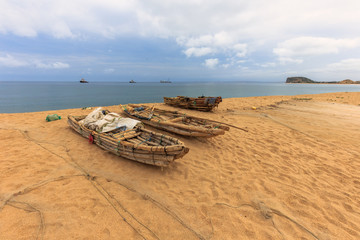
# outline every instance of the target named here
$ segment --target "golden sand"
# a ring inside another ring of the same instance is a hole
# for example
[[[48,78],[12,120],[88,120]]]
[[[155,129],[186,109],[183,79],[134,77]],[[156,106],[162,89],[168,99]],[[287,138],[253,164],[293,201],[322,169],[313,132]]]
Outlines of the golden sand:
[[[360,239],[360,93],[332,93],[315,95],[258,97],[225,99],[213,113],[182,110],[188,114],[211,119],[247,129],[248,132],[233,128],[224,135],[209,139],[187,138],[167,133],[181,139],[191,151],[168,168],[164,169],[135,162],[118,157],[90,144],[67,125],[66,118],[68,114],[85,115],[93,110],[73,109],[32,113],[0,114],[0,239],[234,239]],[[51,122],[45,122],[46,115],[54,113],[61,115],[63,119]],[[162,104],[150,104],[167,109],[176,109]],[[110,106],[109,110],[120,111],[119,106]]]

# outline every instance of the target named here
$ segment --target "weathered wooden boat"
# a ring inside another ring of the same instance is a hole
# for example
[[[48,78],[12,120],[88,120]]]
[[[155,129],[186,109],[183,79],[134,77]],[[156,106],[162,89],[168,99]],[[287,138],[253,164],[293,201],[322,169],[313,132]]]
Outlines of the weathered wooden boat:
[[[191,116],[175,111],[171,111],[148,107],[148,106],[132,104],[128,104],[123,106],[124,112],[129,116],[138,120],[141,120],[143,123],[159,129],[185,136],[204,137],[212,137],[223,134],[230,129],[229,127],[222,125],[222,123],[206,119]]]
[[[212,110],[219,105],[220,102],[222,102],[222,98],[220,96],[218,97],[212,97],[200,96],[196,98],[189,97],[183,96],[178,96],[176,97],[164,97],[164,103],[169,105],[178,107],[182,108],[191,109],[202,111],[210,111]]]
[[[183,157],[189,150],[189,148],[185,147],[184,143],[177,139],[169,136],[151,131],[140,127],[136,127],[130,130],[122,131],[118,129],[105,133],[99,133],[88,128],[79,122],[87,116],[74,116],[68,115],[68,124],[77,132],[84,137],[92,141],[100,147],[112,153],[125,158],[143,163],[157,166],[166,167],[176,159]]]

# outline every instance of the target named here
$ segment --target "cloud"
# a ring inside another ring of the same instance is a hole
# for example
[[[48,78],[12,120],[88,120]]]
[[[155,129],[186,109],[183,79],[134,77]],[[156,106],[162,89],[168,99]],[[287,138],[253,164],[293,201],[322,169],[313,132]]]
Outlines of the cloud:
[[[356,81],[360,80],[360,58],[348,58],[326,64],[323,66],[318,66],[316,65],[312,68],[308,68],[307,71],[308,74],[319,81],[337,81],[342,80],[348,78]]]
[[[0,5],[0,32],[14,34],[27,37],[34,37],[40,34],[50,35],[56,38],[81,38],[95,35],[108,38],[114,38],[130,34],[144,36],[167,38],[192,38],[202,46],[208,37],[218,46],[227,46],[235,44],[234,39],[238,42],[242,42],[261,39],[287,38],[299,33],[303,35],[310,32],[316,32],[318,36],[325,36],[329,33],[342,37],[345,27],[347,32],[351,32],[355,35],[359,23],[358,12],[360,2],[356,0],[347,0],[345,4],[337,1],[319,0],[311,3],[301,0],[275,0],[271,1],[261,0],[246,1],[220,0],[207,1],[203,0],[173,0],[165,3],[159,0],[129,0],[125,1],[109,0],[79,0],[49,1],[45,0],[7,1],[1,0]]]
[[[302,59],[298,59],[287,57],[279,57],[278,59],[280,64],[285,65],[290,63],[299,64],[303,63],[303,60]]]
[[[353,71],[360,72],[360,58],[352,58],[350,59],[346,59],[342,60],[339,62],[328,64],[327,67],[328,71],[349,71],[349,72]]]
[[[199,49],[203,48],[216,49],[216,51],[229,51],[237,53],[240,52],[244,56],[246,52],[247,44],[242,44],[233,36],[229,33],[224,31],[210,35],[204,35],[196,37],[184,37],[186,36],[178,37],[176,40],[179,45],[184,47],[188,49],[193,49],[191,48]]]
[[[317,37],[298,37],[300,38],[295,38],[287,40],[283,42],[279,43],[277,48],[274,48],[273,52],[277,55],[281,57],[289,57],[306,56],[310,56],[328,54],[335,54],[339,53],[340,49],[345,48],[355,48],[360,46],[360,38],[348,39],[340,39]]]
[[[30,0],[22,3],[11,1],[0,1],[0,32],[5,33],[11,33],[19,36],[28,37],[35,37],[41,34],[49,35],[58,38],[81,38],[88,35],[98,35],[109,38],[122,34],[130,32],[136,32],[140,27],[139,22],[142,16],[138,12],[138,1],[134,0],[122,1],[101,1],[93,0],[89,1],[81,0],[76,0],[57,2],[49,2],[45,0]],[[137,25],[135,30],[132,26]]]
[[[40,62],[35,64],[35,65],[37,68],[46,69],[62,69],[69,68],[70,66],[69,64],[60,62],[48,63],[42,63]]]
[[[109,69],[105,69],[104,72],[104,73],[109,74],[115,72],[115,69],[111,68],[107,68]]]
[[[233,65],[234,59],[242,58],[246,56],[248,51],[247,44],[239,43],[236,38],[225,32],[221,32],[211,35],[205,35],[197,37],[189,37],[191,38],[182,37],[177,39],[177,43],[181,46],[185,47],[184,54],[188,57],[202,57],[210,54],[217,57],[216,59],[222,56],[227,56],[224,60],[226,63],[223,64],[224,68],[228,68]],[[208,67],[213,68],[213,60],[208,63],[206,61],[204,65]]]
[[[19,67],[33,68],[46,69],[65,69],[70,67],[71,66],[67,63],[62,62],[51,59],[48,58],[45,63],[43,60],[39,60],[41,59],[45,59],[48,57],[36,55],[22,54],[20,54],[0,53],[0,66],[15,68],[14,67],[20,68]]]
[[[70,42],[76,41],[86,44],[92,41],[91,46],[95,46],[99,42],[114,43],[124,38],[135,38],[153,43],[160,38],[176,43],[184,61],[198,58],[198,66],[233,68],[238,71],[237,60],[248,60],[241,66],[251,69],[253,64],[255,70],[262,66],[262,70],[275,66],[267,63],[276,62],[276,67],[290,66],[297,70],[306,65],[328,66],[330,60],[318,59],[322,56],[332,56],[331,61],[341,63],[342,59],[352,59],[359,54],[359,33],[358,35],[360,0],[348,0],[344,2],[332,0],[305,1],[301,0],[255,0],[251,1],[243,0],[174,0],[170,1],[152,0],[129,0],[125,1],[109,0],[74,0],[54,1],[40,0],[12,1],[0,0],[0,35],[5,35],[10,38],[14,35],[35,40],[40,36],[44,39],[64,39]],[[67,68],[74,67],[74,62],[69,62],[53,54],[46,59],[37,57],[30,59],[11,55],[0,55],[0,64],[7,67],[34,66],[42,69]],[[98,57],[99,52],[94,51],[89,53],[89,57]],[[97,69],[95,63],[88,68]],[[343,55],[346,50],[348,55]],[[349,50],[355,50],[351,54]],[[167,45],[161,46],[166,49]]]
[[[204,63],[205,66],[212,69],[216,67],[219,63],[219,60],[217,58],[213,58],[211,59],[206,59]]]
[[[315,37],[311,37],[303,37],[293,38],[279,43],[277,47],[273,49],[273,53],[278,57],[278,61],[283,65],[291,63],[300,64],[304,62],[304,60],[311,61],[310,57],[320,56],[325,55],[337,55],[344,50],[349,49],[354,49],[360,47],[360,38],[337,39],[333,38]]]
[[[214,50],[208,47],[202,47],[198,48],[192,47],[184,51],[185,55],[188,57],[194,56],[197,57],[204,56],[214,52]]]
[[[268,63],[259,64],[259,66],[262,66],[260,67],[266,68],[275,67],[277,64],[273,62],[266,62]]]
[[[247,44],[235,44],[233,47],[234,52],[235,52],[237,57],[245,57],[247,53]]]
[[[28,64],[27,62],[19,59],[17,59],[11,55],[7,54],[3,54],[3,56],[2,57],[0,53],[0,66],[11,67],[18,67],[27,66]]]

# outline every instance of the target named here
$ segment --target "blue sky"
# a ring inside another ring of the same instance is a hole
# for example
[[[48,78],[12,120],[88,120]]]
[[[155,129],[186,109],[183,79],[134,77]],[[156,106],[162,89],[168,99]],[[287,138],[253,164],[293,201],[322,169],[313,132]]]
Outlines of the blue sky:
[[[360,0],[345,0],[341,1],[327,0],[308,1],[298,0],[245,0],[171,0],[165,1],[161,0],[74,0],[52,1],[42,0],[12,1],[0,0],[0,81],[31,80],[77,81],[83,77],[90,81],[157,81],[169,78],[173,81],[284,81],[289,76],[305,76],[318,81],[336,81],[345,79],[360,80],[360,16],[358,12]]]

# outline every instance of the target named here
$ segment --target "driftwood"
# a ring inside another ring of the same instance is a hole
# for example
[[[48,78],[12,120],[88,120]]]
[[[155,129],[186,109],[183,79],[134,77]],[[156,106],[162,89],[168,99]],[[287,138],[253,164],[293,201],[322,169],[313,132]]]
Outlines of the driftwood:
[[[68,115],[68,125],[85,138],[92,137],[95,144],[104,149],[119,156],[132,160],[148,164],[164,167],[168,166],[171,162],[184,156],[189,150],[189,148],[185,147],[184,143],[177,139],[166,135],[147,130],[146,129],[137,127],[131,130],[120,132],[117,130],[107,133],[99,133],[89,129],[78,122],[87,116],[72,116]]]

